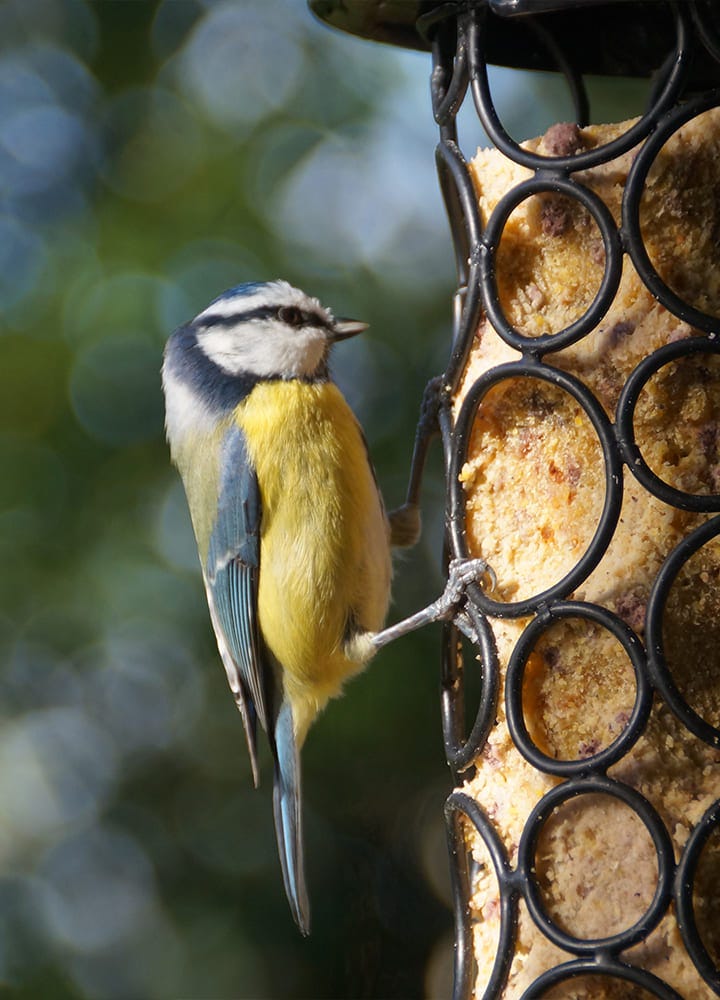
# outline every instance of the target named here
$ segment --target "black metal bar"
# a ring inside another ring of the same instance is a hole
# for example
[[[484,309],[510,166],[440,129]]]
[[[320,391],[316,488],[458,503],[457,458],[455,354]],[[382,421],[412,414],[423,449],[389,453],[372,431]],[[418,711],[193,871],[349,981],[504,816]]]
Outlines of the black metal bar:
[[[690,558],[705,544],[720,535],[720,516],[706,521],[684,538],[666,559],[657,576],[647,604],[646,615],[646,640],[650,667],[654,685],[687,729],[712,746],[720,747],[720,728],[710,724],[691,708],[675,684],[664,651],[663,628],[663,615],[670,591],[679,573]]]
[[[720,802],[715,802],[707,809],[702,818],[690,835],[677,868],[674,893],[678,924],[686,946],[696,966],[705,980],[715,993],[720,994],[720,973],[702,942],[698,931],[693,904],[694,883],[698,865],[702,851],[710,837],[720,827]]]
[[[705,111],[720,104],[720,90],[714,90],[682,105],[669,112],[657,125],[653,133],[644,144],[637,156],[629,174],[623,201],[623,233],[624,243],[642,280],[660,302],[683,321],[710,334],[718,334],[720,330],[720,318],[706,314],[686,302],[663,282],[652,263],[642,238],[640,214],[642,197],[647,176],[661,148],[674,132],[688,121]]]

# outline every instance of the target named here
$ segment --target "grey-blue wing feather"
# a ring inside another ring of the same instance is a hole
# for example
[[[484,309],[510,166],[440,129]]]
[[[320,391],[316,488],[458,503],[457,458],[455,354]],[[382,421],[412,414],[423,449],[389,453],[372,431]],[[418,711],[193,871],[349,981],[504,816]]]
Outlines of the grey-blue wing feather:
[[[268,726],[268,677],[264,663],[257,616],[257,601],[260,561],[261,497],[256,475],[248,456],[244,435],[238,426],[228,430],[224,443],[221,467],[224,471],[219,493],[217,516],[210,538],[205,574],[213,619],[228,677],[248,731],[248,743],[255,773],[255,716],[265,730]]]
[[[309,932],[310,911],[306,887],[303,845],[300,765],[291,706],[284,698],[272,703],[271,670],[259,631],[257,601],[260,563],[261,498],[257,477],[249,459],[243,432],[235,426],[226,436],[222,460],[223,476],[219,496],[217,517],[210,539],[205,575],[211,614],[229,681],[244,722],[254,777],[257,785],[256,717],[268,734],[274,762],[274,809],[276,833],[286,892],[294,918],[304,935]]]

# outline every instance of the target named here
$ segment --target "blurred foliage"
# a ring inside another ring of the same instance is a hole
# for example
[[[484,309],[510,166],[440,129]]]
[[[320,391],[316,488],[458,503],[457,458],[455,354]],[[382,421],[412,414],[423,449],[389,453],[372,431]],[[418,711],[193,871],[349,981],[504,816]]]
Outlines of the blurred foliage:
[[[446,993],[452,946],[447,867],[441,817],[450,778],[443,763],[438,700],[437,633],[414,636],[389,649],[312,730],[304,753],[308,859],[314,923],[311,939],[300,939],[285,903],[273,836],[267,755],[261,791],[252,791],[242,731],[212,638],[183,496],[163,441],[159,368],[166,335],[226,287],[244,280],[282,276],[319,296],[337,312],[370,320],[369,334],[337,349],[336,376],[364,424],[389,505],[400,503],[423,384],[445,364],[453,275],[450,245],[433,171],[434,130],[427,100],[428,58],[338,36],[315,23],[301,0],[166,0],[162,2],[7,0],[0,7],[0,558],[0,804],[0,994],[36,998],[416,997]],[[443,486],[437,457],[425,490],[425,539],[398,567],[394,616],[416,609],[438,593]]]
[[[337,355],[337,375],[366,426],[389,503],[400,502],[423,383],[439,367],[451,276],[432,171],[432,127],[424,109],[426,62],[339,37],[316,24],[302,2],[150,3],[13,0],[0,7],[0,305],[2,312],[0,407],[1,642],[0,721],[0,980],[13,995],[36,997],[272,997],[419,996],[434,947],[450,928],[440,816],[448,778],[442,763],[434,637],[417,637],[392,650],[316,725],[305,750],[308,851],[314,914],[314,935],[301,941],[286,907],[275,849],[267,755],[261,791],[252,791],[242,730],[212,638],[184,501],[163,440],[159,368],[166,335],[226,287],[243,280],[283,276],[318,295],[338,312],[370,319],[373,332]],[[440,583],[432,531],[424,547],[399,572],[398,615],[434,595]],[[441,483],[429,485],[429,526],[440,520]],[[437,870],[429,884],[427,858]]]

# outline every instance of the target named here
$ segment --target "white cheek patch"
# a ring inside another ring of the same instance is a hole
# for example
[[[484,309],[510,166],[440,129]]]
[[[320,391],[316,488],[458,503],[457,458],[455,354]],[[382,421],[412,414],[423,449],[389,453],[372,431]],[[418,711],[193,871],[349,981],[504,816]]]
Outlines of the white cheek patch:
[[[190,433],[205,429],[210,430],[215,424],[215,419],[209,410],[189,387],[174,376],[164,366],[163,371],[163,386],[165,394],[165,421],[167,437],[170,444],[181,441]]]
[[[312,375],[322,362],[327,343],[327,334],[322,328],[308,328],[300,330],[286,327],[274,321],[254,320],[233,328],[213,327],[198,331],[198,341],[207,357],[228,375],[235,376],[245,372],[262,377],[306,377]]]

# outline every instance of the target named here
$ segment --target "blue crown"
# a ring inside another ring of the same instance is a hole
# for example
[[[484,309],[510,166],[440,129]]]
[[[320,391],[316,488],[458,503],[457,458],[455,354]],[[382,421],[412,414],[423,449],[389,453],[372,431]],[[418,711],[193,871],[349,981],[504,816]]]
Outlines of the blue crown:
[[[255,281],[251,282],[245,282],[224,291],[209,303],[209,306],[217,302],[231,298],[249,296],[253,294],[258,290],[272,283],[270,282]]]

